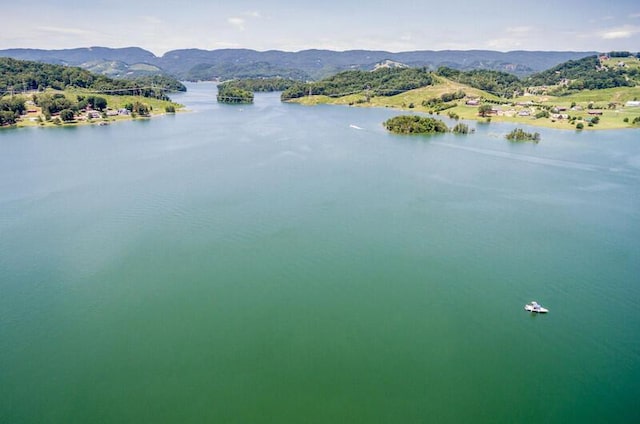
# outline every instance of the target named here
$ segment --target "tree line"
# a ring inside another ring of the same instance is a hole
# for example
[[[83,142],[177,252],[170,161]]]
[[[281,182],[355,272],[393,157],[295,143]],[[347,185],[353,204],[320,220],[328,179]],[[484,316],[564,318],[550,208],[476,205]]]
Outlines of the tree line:
[[[453,81],[473,87],[490,93],[500,97],[504,97],[508,98],[513,96],[514,92],[522,91],[523,85],[521,80],[515,75],[499,71],[482,69],[466,71],[462,71],[446,67],[441,67],[436,70],[436,75],[444,77]]]
[[[346,95],[363,93],[368,96],[392,96],[410,90],[433,84],[433,75],[425,68],[381,68],[374,71],[364,71],[360,70],[344,71],[333,76],[316,82],[306,83],[296,83],[284,91],[281,96],[282,100],[286,100],[298,98],[308,95],[323,95],[333,97],[341,97]]]

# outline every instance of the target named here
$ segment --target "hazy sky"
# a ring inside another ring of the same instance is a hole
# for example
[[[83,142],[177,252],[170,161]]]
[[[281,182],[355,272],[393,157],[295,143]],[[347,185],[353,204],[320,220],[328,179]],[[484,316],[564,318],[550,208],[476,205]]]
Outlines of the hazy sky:
[[[525,50],[627,50],[640,51],[640,2],[636,0],[598,1],[558,0],[551,1],[477,0],[436,1],[414,0],[266,0],[188,1],[136,0],[30,0],[26,1],[6,1],[0,8],[0,48],[31,48],[54,49],[95,46],[116,47],[139,46],[160,55],[171,49],[192,48],[211,49],[230,48],[296,51],[310,48],[340,50],[363,49],[392,51],[460,49]]]

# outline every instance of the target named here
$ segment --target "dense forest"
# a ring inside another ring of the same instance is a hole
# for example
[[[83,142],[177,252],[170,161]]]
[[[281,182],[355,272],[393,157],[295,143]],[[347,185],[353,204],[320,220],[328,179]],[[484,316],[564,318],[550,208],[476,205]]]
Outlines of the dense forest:
[[[78,88],[118,95],[137,95],[167,100],[166,91],[187,90],[182,84],[173,78],[159,75],[144,77],[139,79],[129,80],[112,79],[103,75],[97,75],[80,68],[11,59],[7,58],[0,58],[0,92],[5,93],[33,91],[42,91],[48,88],[63,90],[69,88]]]
[[[440,67],[436,72],[437,75],[442,76],[459,83],[465,84],[501,97],[511,97],[514,93],[522,90],[522,83],[520,79],[514,75],[509,73],[491,70],[481,70],[481,69],[466,71],[461,71],[445,67]]]
[[[430,85],[434,82],[430,72],[425,68],[381,68],[374,71],[345,71],[317,82],[309,83],[297,83],[282,93],[282,100],[298,98],[307,95],[323,95],[333,97],[339,97],[352,94],[363,93],[373,96],[392,96],[413,89]]]
[[[257,62],[248,64],[227,63],[209,64],[200,64],[195,66],[184,75],[185,79],[190,81],[211,80],[246,79],[273,78],[280,78],[304,81],[310,78],[305,72],[294,69],[283,68],[266,62]]]

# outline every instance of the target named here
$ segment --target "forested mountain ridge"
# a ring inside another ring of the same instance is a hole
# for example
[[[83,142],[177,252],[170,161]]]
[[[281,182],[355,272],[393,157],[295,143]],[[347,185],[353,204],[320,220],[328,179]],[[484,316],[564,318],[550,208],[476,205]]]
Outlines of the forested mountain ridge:
[[[146,50],[135,47],[116,49],[98,47],[58,50],[18,49],[0,50],[0,57],[11,57],[19,59],[77,66],[98,70],[100,66],[108,70],[113,70],[113,63],[101,65],[101,62],[116,62],[123,63],[120,75],[134,68],[156,67],[158,71],[148,68],[150,72],[167,73],[180,79],[223,79],[279,76],[287,78],[317,80],[345,70],[373,70],[378,63],[388,60],[414,67],[425,67],[434,70],[441,66],[462,70],[483,69],[503,71],[522,76],[547,69],[564,62],[596,54],[591,52],[510,51],[504,52],[485,50],[458,51],[454,50],[393,52],[365,50],[335,51],[314,49],[292,52],[274,50],[258,51],[247,49],[226,49],[214,50],[186,49],[170,51],[159,57]]]

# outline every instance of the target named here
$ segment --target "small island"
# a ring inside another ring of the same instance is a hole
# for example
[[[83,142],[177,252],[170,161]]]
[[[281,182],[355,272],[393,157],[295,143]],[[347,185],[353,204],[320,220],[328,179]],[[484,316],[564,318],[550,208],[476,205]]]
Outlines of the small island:
[[[540,134],[537,132],[532,133],[526,132],[520,128],[516,128],[505,136],[506,139],[510,141],[517,142],[530,141],[536,143],[540,142]]]
[[[384,122],[385,129],[397,134],[426,134],[445,133],[449,131],[448,127],[440,120],[428,117],[423,117],[416,115],[402,115],[391,118]]]
[[[217,100],[219,103],[232,104],[249,104],[253,103],[254,99],[254,94],[253,92],[236,85],[232,82],[226,82],[218,85],[218,89]]]
[[[415,115],[401,115],[389,119],[383,123],[386,129],[395,134],[431,134],[451,132],[459,134],[468,134],[474,132],[474,129],[470,129],[468,125],[463,123],[456,124],[453,128],[449,129],[443,121],[434,118]]]

